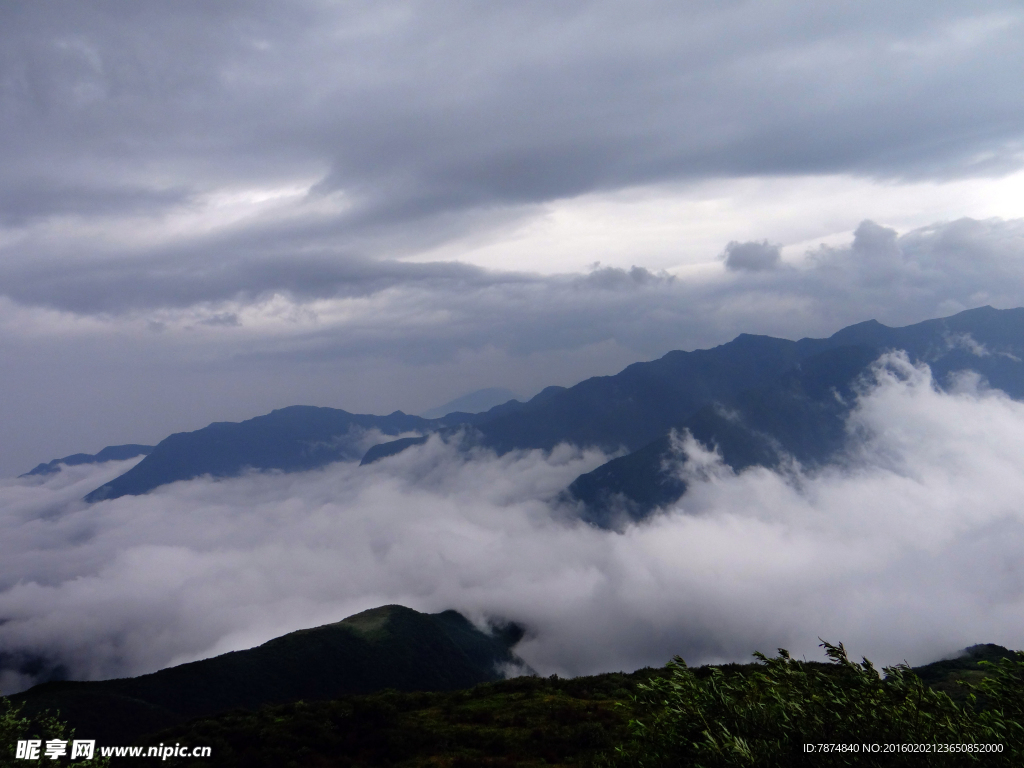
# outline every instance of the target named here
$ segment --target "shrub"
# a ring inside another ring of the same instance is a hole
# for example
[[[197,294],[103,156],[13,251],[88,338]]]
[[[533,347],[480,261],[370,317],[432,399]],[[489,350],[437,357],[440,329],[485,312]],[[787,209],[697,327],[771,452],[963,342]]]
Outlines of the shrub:
[[[728,674],[714,667],[708,675],[698,676],[678,656],[669,665],[670,676],[642,685],[634,703],[641,715],[630,722],[631,740],[617,750],[616,764],[624,766],[698,766],[702,768],[747,766],[788,768],[792,766],[905,766],[1018,765],[1024,746],[1024,654],[989,666],[989,676],[976,686],[965,707],[958,706],[945,694],[930,689],[905,665],[884,668],[884,678],[866,658],[860,663],[851,662],[843,645],[822,644],[831,663],[826,665],[796,661],[782,648],[774,659],[756,653],[760,666],[751,672]],[[956,751],[987,744],[1001,744],[1001,753],[944,751],[950,744]]]
[[[70,743],[73,738],[74,730],[68,728],[66,724],[48,712],[34,718],[23,715],[23,705],[16,705],[5,697],[0,697],[0,768],[23,768],[34,765],[66,765],[66,758],[58,761],[41,757],[36,762],[16,758],[17,741],[21,740],[36,739],[44,741],[51,739],[60,739]],[[110,761],[97,755],[91,761],[77,760],[71,764],[85,768],[94,768],[108,765]]]

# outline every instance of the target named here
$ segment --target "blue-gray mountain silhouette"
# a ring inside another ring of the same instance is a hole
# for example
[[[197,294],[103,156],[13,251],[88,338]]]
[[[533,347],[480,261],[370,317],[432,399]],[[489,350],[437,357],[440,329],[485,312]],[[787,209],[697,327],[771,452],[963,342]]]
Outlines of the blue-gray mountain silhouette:
[[[513,400],[479,414],[453,413],[432,421],[397,412],[388,416],[357,415],[334,409],[295,406],[240,423],[218,423],[194,432],[171,435],[130,471],[85,497],[91,501],[145,492],[166,483],[207,475],[223,478],[250,469],[305,470],[343,459],[377,461],[424,441],[405,438],[378,446],[359,456],[352,435],[373,427],[386,435],[448,433],[465,430],[472,444],[481,444],[501,453],[517,449],[549,449],[562,442],[631,453],[579,478],[570,489],[587,519],[605,525],[622,510],[634,518],[679,497],[683,485],[660,469],[667,454],[669,430],[686,428],[706,444],[719,446],[728,462],[738,469],[753,464],[771,465],[785,452],[807,462],[828,460],[842,442],[842,422],[849,408],[852,383],[883,350],[904,349],[913,360],[927,362],[941,383],[957,370],[973,370],[1013,397],[1024,397],[1024,309],[1001,310],[986,307],[897,329],[870,320],[844,329],[828,338],[795,341],[745,334],[714,349],[670,352],[658,360],[633,364],[616,375],[590,378],[572,387],[549,387],[526,403]]]
[[[418,437],[408,437],[376,445],[367,450],[360,462],[361,467],[389,456],[395,455],[414,445],[422,445],[428,440],[428,436],[420,436]]]
[[[469,413],[479,413],[514,399],[515,395],[511,390],[501,387],[492,387],[474,391],[441,405],[425,411],[420,414],[423,418],[438,418],[454,412]]]
[[[857,387],[870,365],[886,350],[904,350],[912,361],[928,363],[938,385],[950,384],[952,374],[967,370],[978,372],[993,386],[1018,399],[1024,396],[1024,309],[1000,311],[987,307],[903,328],[890,328],[873,321],[850,327],[827,339],[789,342],[799,362],[765,386],[734,393],[723,392],[672,428],[688,431],[707,448],[717,448],[726,463],[738,471],[754,465],[775,467],[792,457],[808,468],[830,462],[847,444],[846,419],[856,401]],[[679,460],[667,430],[645,446],[577,478],[568,488],[568,496],[582,504],[582,517],[602,527],[615,526],[626,520],[643,518],[657,508],[678,500],[687,488],[674,469]]]
[[[291,406],[240,423],[218,422],[193,432],[173,434],[159,443],[146,458],[126,473],[87,495],[86,500],[92,502],[104,499],[143,494],[163,484],[208,475],[215,477],[235,476],[248,469],[294,471],[314,469],[339,460],[358,460],[363,454],[360,441],[367,431],[375,429],[386,435],[398,435],[404,432],[436,430],[443,422],[426,420],[397,411],[387,416],[352,414],[342,410],[307,406]]]
[[[126,460],[142,455],[147,455],[153,450],[154,446],[131,444],[108,446],[95,454],[79,453],[52,460],[46,463],[41,463],[19,477],[53,474],[60,470],[61,465],[71,466],[87,464]]]

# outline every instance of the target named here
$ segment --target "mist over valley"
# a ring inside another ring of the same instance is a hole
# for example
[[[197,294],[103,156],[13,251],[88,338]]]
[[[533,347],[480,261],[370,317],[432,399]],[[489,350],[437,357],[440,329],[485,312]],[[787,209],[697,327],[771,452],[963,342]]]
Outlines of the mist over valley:
[[[424,438],[369,464],[360,455],[409,428],[404,416],[360,417],[394,429],[351,432],[347,418],[325,409],[285,409],[254,426],[223,424],[163,441],[146,455],[122,461],[64,465],[58,472],[5,480],[0,642],[7,691],[50,677],[98,679],[135,675],[255,645],[295,629],[323,624],[377,605],[398,604],[429,612],[456,609],[476,622],[513,621],[526,630],[515,651],[539,674],[580,675],[657,665],[677,653],[696,663],[745,660],[753,648],[785,647],[812,657],[818,637],[837,637],[874,660],[923,664],[983,639],[1012,647],[1022,628],[1017,558],[1024,530],[1017,501],[1024,490],[1024,406],[967,365],[1004,376],[1019,397],[1024,312],[984,309],[899,330],[866,323],[820,342],[745,337],[715,350],[688,354],[713,377],[750,370],[751,344],[768,350],[758,357],[762,387],[687,407],[695,415],[716,409],[721,421],[665,423],[666,452],[650,455],[627,382],[651,391],[711,391],[696,372],[677,380],[675,357],[631,367],[619,375],[498,407],[487,413],[417,423]],[[675,491],[657,505],[642,506],[611,486],[582,500],[570,490],[634,456],[655,464],[640,470]],[[191,466],[190,473],[110,498],[95,494],[147,466]],[[786,425],[802,420],[801,430],[768,432],[753,406],[783,391],[790,397]],[[237,430],[242,448],[267,456],[251,429],[286,459],[268,467],[243,458],[224,469]],[[334,417],[348,455],[322,455],[302,429],[323,429]],[[556,439],[551,424],[607,429],[605,446]],[[865,337],[904,339],[917,354],[864,347]],[[554,446],[509,445],[508,423],[523,440],[544,440]],[[757,438],[772,451],[732,456]],[[647,395],[648,413],[674,412]],[[825,380],[812,362],[829,355]],[[172,459],[182,444],[193,466]],[[533,411],[548,431],[529,430]],[[572,404],[585,396],[593,411]]]

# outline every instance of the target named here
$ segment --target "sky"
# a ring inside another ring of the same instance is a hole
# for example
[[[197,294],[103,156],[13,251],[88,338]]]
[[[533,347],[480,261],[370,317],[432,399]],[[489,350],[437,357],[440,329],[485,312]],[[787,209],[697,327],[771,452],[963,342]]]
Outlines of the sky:
[[[81,496],[129,468],[132,461],[70,467],[52,475],[0,481],[0,688],[11,693],[34,682],[4,662],[28,656],[65,669],[76,680],[136,675],[261,643],[295,629],[326,624],[368,608],[395,603],[432,613],[454,607],[484,626],[487,620],[516,620],[528,630],[516,651],[538,673],[564,676],[662,665],[677,653],[691,664],[751,660],[751,653],[786,648],[798,658],[824,660],[818,638],[844,643],[852,655],[883,664],[925,664],[984,641],[1019,649],[1024,632],[1024,511],[1024,406],[968,374],[946,392],[936,390],[927,366],[916,368],[897,352],[879,360],[850,417],[850,442],[840,461],[812,472],[795,465],[736,473],[684,434],[676,470],[691,486],[681,501],[645,522],[612,532],[583,524],[557,495],[574,477],[603,463],[605,455],[564,445],[550,452],[463,450],[439,437],[366,467],[342,461],[312,472],[254,474],[227,480],[200,479],[166,485],[148,494],[86,504]]]
[[[133,674],[250,645],[387,602],[522,621],[530,630],[520,652],[540,672],[570,674],[663,663],[676,652],[693,662],[742,659],[780,646],[814,658],[818,636],[885,663],[930,661],[976,641],[1021,646],[1022,406],[972,380],[945,393],[899,356],[882,361],[852,416],[845,460],[812,473],[797,466],[736,474],[693,444],[677,469],[691,484],[680,506],[616,533],[574,523],[557,492],[609,457],[574,446],[504,455],[460,451],[438,439],[366,468],[340,463],[311,473],[196,480],[86,507],[80,497],[126,470],[132,462],[71,467],[51,476],[15,479],[41,461],[121,443],[155,443],[170,434],[306,403],[366,413],[421,412],[475,390],[503,386],[523,397],[681,349],[709,348],[745,333],[818,338],[870,318],[896,327],[985,305],[1024,306],[1024,9],[1019,2],[561,2],[119,2],[0,3],[0,653],[39,653],[87,678]],[[33,682],[5,673],[0,690]]]
[[[808,2],[520,2],[513,4],[390,2],[59,2],[3,4],[0,15],[0,476],[12,476],[51,458],[125,442],[155,443],[167,435],[298,403],[375,413],[420,412],[482,387],[506,387],[523,397],[677,350],[715,346],[742,332],[819,337],[868,318],[899,326],[985,304],[1005,308],[1023,304],[1024,82],[1024,11],[1018,2],[828,4]]]

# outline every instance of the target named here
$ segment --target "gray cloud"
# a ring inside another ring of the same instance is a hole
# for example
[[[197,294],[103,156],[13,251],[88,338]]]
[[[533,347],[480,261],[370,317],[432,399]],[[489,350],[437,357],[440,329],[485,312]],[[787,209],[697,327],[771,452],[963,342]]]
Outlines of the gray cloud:
[[[356,203],[344,220],[353,228],[389,227],[466,209],[518,205],[656,181],[739,174],[856,173],[896,178],[1000,173],[1020,165],[1022,116],[1015,88],[1022,74],[1019,6],[1010,2],[942,3],[896,9],[876,2],[828,10],[796,1],[782,6],[649,4],[626,13],[614,3],[532,3],[501,9],[457,2],[442,9],[416,1],[387,7],[306,2],[284,9],[268,3],[202,5],[191,3],[88,4],[70,2],[5,12],[0,100],[6,118],[0,128],[8,202],[24,184],[53,186],[51,215],[68,211],[65,189],[150,187],[148,206],[157,211],[173,203],[162,190],[267,181],[302,172],[320,177],[319,191],[346,190]],[[18,217],[17,203],[3,216]],[[94,210],[84,196],[81,211]]]
[[[3,195],[0,199],[0,224],[12,227],[24,225],[34,219],[71,214],[82,216],[117,215],[132,215],[150,210],[167,208],[186,203],[191,196],[186,190],[176,189],[164,190],[138,186],[104,187],[99,184],[89,186],[69,187],[36,181],[31,184],[24,184],[3,190]]]
[[[423,327],[440,345],[474,343],[460,336],[459,318],[466,317],[479,341],[531,346],[538,340],[529,317],[510,329],[508,315],[529,306],[550,337],[552,318],[569,333],[576,322],[590,326],[590,341],[604,340],[613,326],[629,328],[631,316],[646,317],[654,306],[689,322],[693,320],[680,298],[706,307],[728,305],[748,296],[755,303],[799,301],[808,315],[798,324],[776,316],[755,321],[768,332],[805,333],[844,321],[855,322],[870,316],[889,323],[905,323],[986,303],[1008,306],[1024,303],[1024,279],[1019,260],[1024,241],[1024,220],[962,220],[923,227],[903,235],[868,220],[861,224],[848,247],[823,246],[809,252],[806,263],[778,272],[779,248],[764,242],[728,243],[725,253],[726,267],[735,274],[704,281],[687,280],[635,266],[630,270],[599,266],[585,276],[545,276],[489,270],[455,262],[412,263],[319,253],[288,256],[273,246],[246,254],[236,245],[234,255],[208,261],[199,246],[193,251],[173,250],[150,259],[81,260],[55,273],[45,264],[28,262],[0,265],[8,295],[20,303],[86,314],[210,307],[234,301],[244,306],[281,292],[300,304],[316,299],[394,296],[404,304],[449,310],[451,321],[447,328]],[[735,315],[719,333],[741,332],[754,316]],[[382,317],[373,330],[386,336],[389,323],[403,319]],[[637,294],[616,289],[644,290],[644,303],[637,304]],[[680,328],[672,324],[664,332],[675,338]],[[649,350],[665,349],[662,335]],[[606,314],[604,323],[590,313]],[[401,325],[402,333],[417,331]]]
[[[1023,120],[1015,89],[1024,64],[1018,44],[1021,10],[1013,3],[933,4],[920,8],[805,9],[799,2],[773,7],[648,5],[625,14],[613,3],[520,4],[510,10],[458,4],[442,9],[414,2],[386,7],[305,2],[284,11],[274,4],[134,4],[69,2],[6,11],[0,38],[0,163],[0,222],[16,230],[49,217],[78,217],[118,234],[195,205],[216,190],[316,181],[305,210],[338,192],[346,205],[319,221],[249,222],[242,230],[169,247],[98,247],[77,237],[24,239],[4,252],[4,292],[16,300],[88,312],[162,306],[322,285],[321,295],[383,255],[419,249],[561,197],[663,181],[749,174],[849,173],[896,178],[939,178],[1006,171],[1019,165]]]
[[[320,298],[354,297],[377,294],[404,284],[442,292],[445,286],[484,286],[532,279],[510,274],[488,274],[480,268],[455,262],[423,264],[372,260],[354,256],[302,255],[297,256],[223,253],[215,260],[204,254],[177,251],[148,259],[125,257],[67,264],[62,270],[54,270],[51,264],[30,262],[0,266],[8,286],[7,295],[22,304],[43,306],[84,314],[94,314],[181,308],[226,301],[257,302],[269,294],[284,293],[300,302]]]
[[[398,601],[420,609],[459,608],[476,618],[505,615],[532,628],[521,654],[542,673],[574,674],[662,663],[677,652],[691,661],[744,660],[753,649],[784,647],[816,659],[818,635],[839,641],[879,662],[927,662],[975,641],[1020,645],[1024,588],[1017,565],[1024,534],[1021,512],[1024,406],[965,379],[955,393],[939,393],[927,372],[893,355],[880,364],[849,424],[855,440],[844,463],[811,475],[794,466],[785,475],[757,469],[736,475],[692,442],[680,470],[693,484],[678,508],[619,534],[576,525],[550,501],[566,482],[605,458],[562,446],[552,453],[462,454],[438,440],[369,467],[338,464],[317,472],[174,484],[148,495],[87,506],[77,501],[84,490],[126,466],[73,467],[45,480],[3,480],[0,549],[0,651],[33,650],[91,678],[134,673],[254,644],[291,629],[327,622],[372,605]],[[29,682],[9,674],[7,686]]]
[[[642,269],[597,268],[586,276],[537,277],[441,265],[408,265],[396,269],[407,280],[371,282],[364,294],[381,303],[371,325],[318,330],[307,338],[313,347],[337,355],[392,353],[405,360],[445,359],[461,350],[493,345],[520,356],[541,350],[563,350],[614,339],[645,356],[724,341],[752,328],[782,336],[821,335],[870,317],[897,326],[986,304],[1004,307],[1024,305],[1024,272],[1020,261],[1024,244],[1024,221],[960,221],[918,229],[903,236],[872,222],[863,222],[850,245],[812,250],[804,264],[785,270],[732,270],[710,281],[684,280]],[[433,316],[444,311],[441,323],[409,320]]]
[[[742,243],[735,241],[728,243],[723,254],[726,269],[737,270],[758,271],[774,269],[779,263],[781,259],[780,246],[770,244],[766,240],[761,242],[754,241]]]

